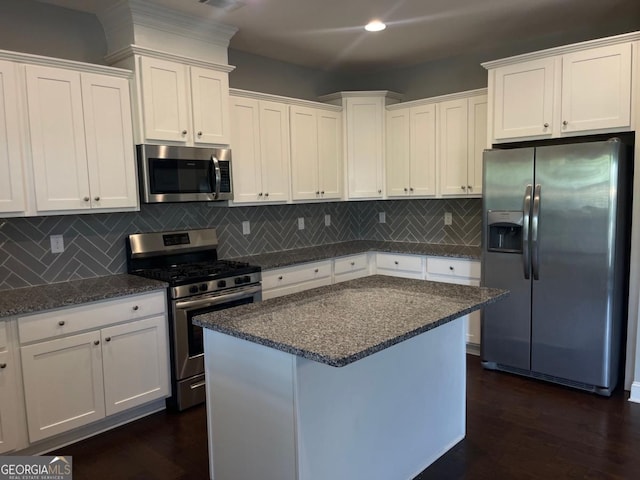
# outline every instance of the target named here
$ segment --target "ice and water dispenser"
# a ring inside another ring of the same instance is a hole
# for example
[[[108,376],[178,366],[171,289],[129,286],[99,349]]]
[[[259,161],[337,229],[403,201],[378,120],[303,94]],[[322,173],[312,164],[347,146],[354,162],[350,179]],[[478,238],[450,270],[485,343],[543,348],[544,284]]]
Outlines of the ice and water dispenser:
[[[488,241],[487,251],[510,253],[522,253],[523,243],[523,229],[524,213],[521,211],[496,211],[488,210],[487,215]]]

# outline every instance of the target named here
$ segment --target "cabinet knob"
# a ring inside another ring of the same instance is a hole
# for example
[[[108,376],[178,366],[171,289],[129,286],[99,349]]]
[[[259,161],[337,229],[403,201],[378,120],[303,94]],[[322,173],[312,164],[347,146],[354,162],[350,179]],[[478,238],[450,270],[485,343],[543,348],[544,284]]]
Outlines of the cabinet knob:
[[[318,195],[321,193],[318,191],[315,192],[317,196]]]
[[[409,188],[410,192],[413,192],[415,190],[413,189],[415,188],[411,187]]]
[[[100,197],[99,196],[95,196],[97,197],[94,197],[94,201],[100,201]]]
[[[282,280],[283,278],[283,276],[278,276],[278,280]]]
[[[186,135],[187,134],[187,130],[183,130],[181,133],[182,135]]]
[[[0,365],[0,369],[5,369],[7,366],[7,364],[5,363],[1,363]]]
[[[472,190],[472,186],[470,185],[468,185],[467,188],[470,192]]]
[[[202,136],[203,132],[202,131],[198,131],[197,134],[199,137]]]
[[[378,194],[381,194],[381,189],[379,189],[378,192]]]
[[[134,311],[137,311],[139,308],[139,306],[137,305],[135,305],[132,307]]]
[[[260,192],[258,194],[259,197],[263,196],[263,194],[264,193]]]
[[[565,120],[562,122],[563,126],[567,126],[568,125],[568,121]]]
[[[86,202],[89,202],[90,198],[91,197],[86,196],[82,199]]]
[[[319,271],[319,270],[317,267],[315,270],[314,268],[314,273],[318,273]]]
[[[462,185],[460,188],[464,191],[465,189],[466,191],[466,186]]]
[[[355,265],[355,262],[352,261],[351,263],[350,261],[350,265],[353,266]]]
[[[449,268],[452,272],[454,269],[454,267],[453,266],[449,266]]]
[[[59,326],[63,326],[65,325],[65,321],[63,320],[59,321],[58,324]]]
[[[408,190],[405,186],[404,191],[405,192],[409,191]]]
[[[398,261],[394,261],[394,264],[397,265],[400,263]]]
[[[111,337],[106,337],[105,340],[106,342],[110,342],[111,341]]]
[[[265,197],[268,197],[269,195],[269,194],[267,191],[265,194]]]
[[[544,128],[548,128],[549,127],[549,123],[544,123]]]
[[[320,192],[322,196],[323,195],[325,194],[325,191],[322,191]]]
[[[100,344],[100,342],[101,341],[97,340],[93,342],[96,346]]]

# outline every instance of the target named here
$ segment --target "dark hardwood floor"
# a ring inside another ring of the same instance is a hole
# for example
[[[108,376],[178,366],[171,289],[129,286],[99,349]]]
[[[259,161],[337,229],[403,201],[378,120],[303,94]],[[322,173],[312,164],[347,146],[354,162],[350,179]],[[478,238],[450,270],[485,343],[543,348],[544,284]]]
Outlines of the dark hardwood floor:
[[[498,479],[640,479],[640,404],[628,403],[626,393],[618,389],[610,399],[508,374],[482,370],[478,357],[468,356],[467,437],[444,456],[418,476],[415,480]],[[181,413],[162,412],[59,450],[54,454],[73,455],[74,480],[208,479],[206,416],[205,407],[197,407]]]

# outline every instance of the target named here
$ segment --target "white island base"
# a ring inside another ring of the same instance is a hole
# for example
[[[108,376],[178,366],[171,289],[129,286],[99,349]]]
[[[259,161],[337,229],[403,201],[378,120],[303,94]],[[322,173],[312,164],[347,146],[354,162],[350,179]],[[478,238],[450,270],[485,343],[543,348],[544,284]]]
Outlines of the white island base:
[[[465,397],[466,377],[464,320],[459,318],[340,368],[331,366],[204,328],[209,441],[210,477],[216,480],[411,480],[465,436]]]

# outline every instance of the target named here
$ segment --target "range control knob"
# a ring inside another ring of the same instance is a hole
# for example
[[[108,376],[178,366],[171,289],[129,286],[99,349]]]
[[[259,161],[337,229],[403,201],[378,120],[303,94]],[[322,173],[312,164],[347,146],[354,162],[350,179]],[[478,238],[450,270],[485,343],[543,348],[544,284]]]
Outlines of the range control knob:
[[[199,290],[202,292],[204,292],[208,290],[208,285],[205,283],[204,283],[199,286]]]
[[[237,285],[242,284],[242,277],[237,277],[234,279],[234,283]]]
[[[243,283],[250,283],[251,281],[251,277],[248,275],[247,275],[243,277]]]
[[[194,286],[189,287],[189,293],[193,293],[192,294],[198,293],[198,287],[194,285]]]
[[[224,280],[219,280],[217,283],[217,287],[222,288],[226,287],[226,281]]]

